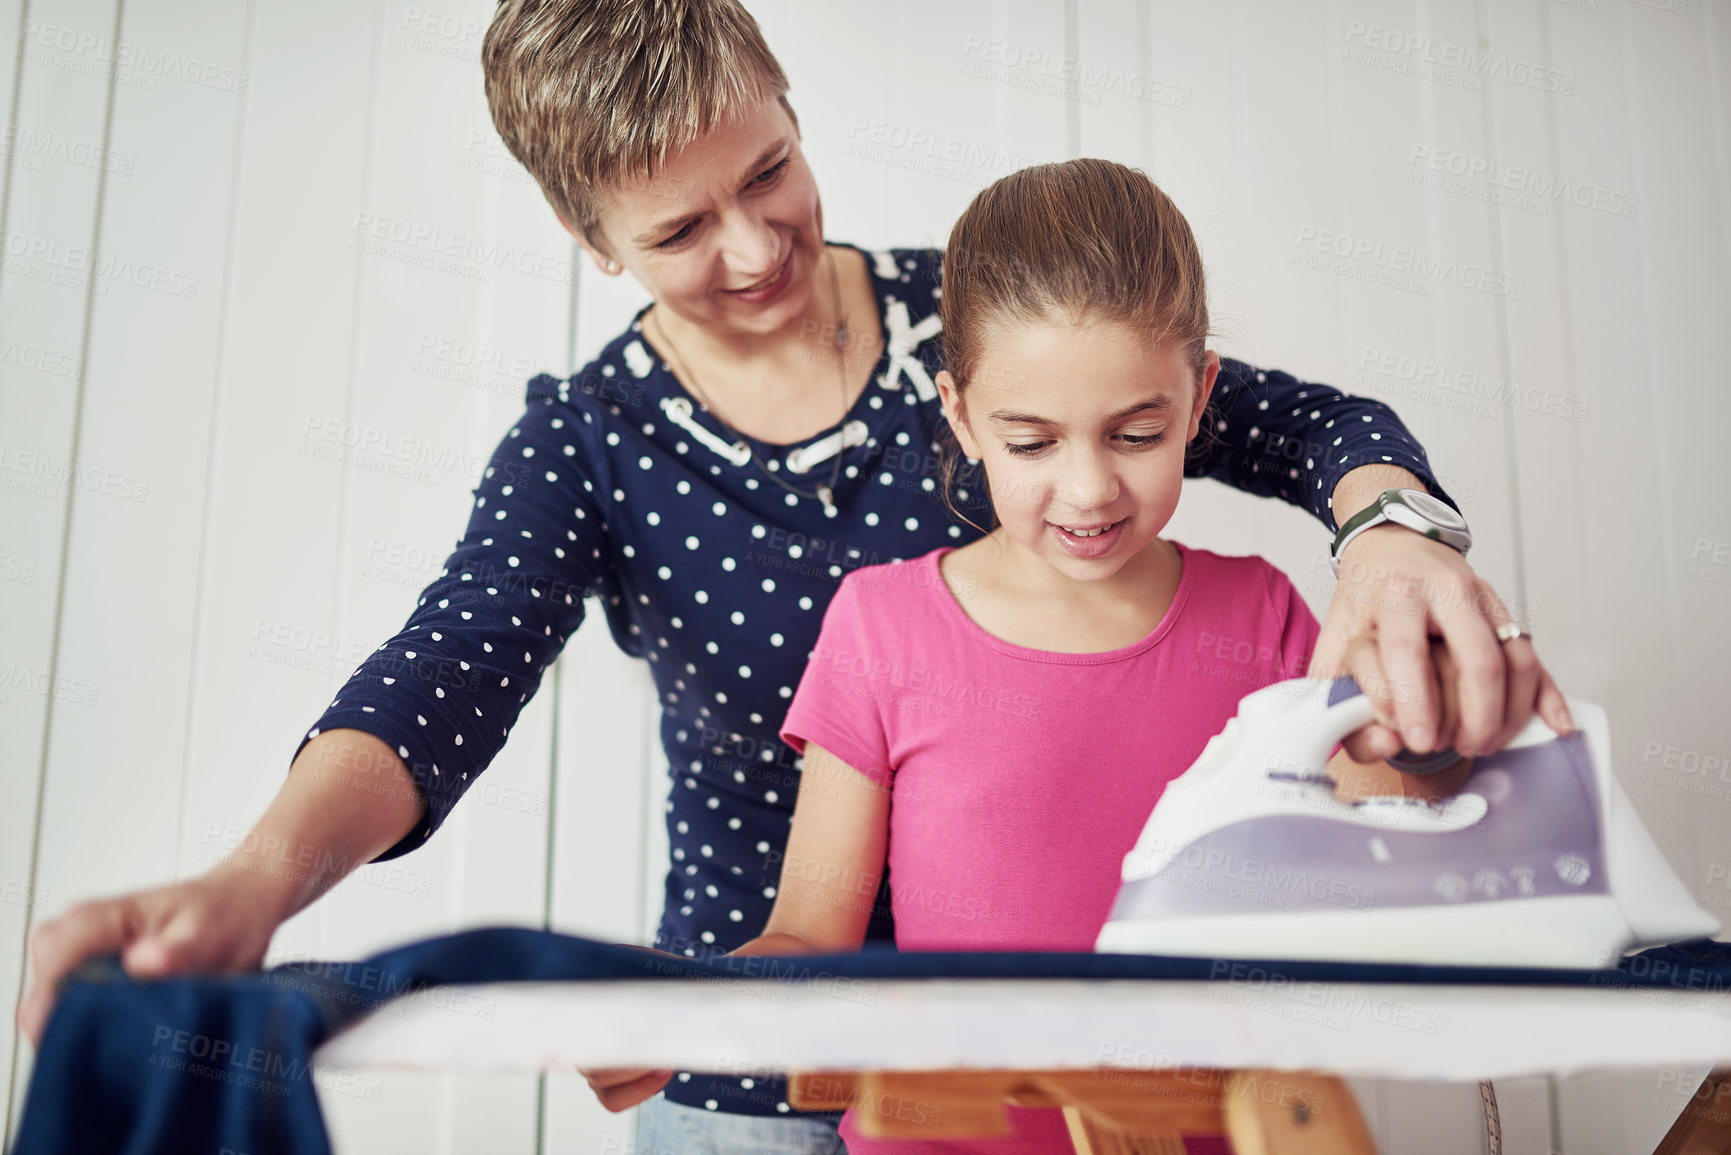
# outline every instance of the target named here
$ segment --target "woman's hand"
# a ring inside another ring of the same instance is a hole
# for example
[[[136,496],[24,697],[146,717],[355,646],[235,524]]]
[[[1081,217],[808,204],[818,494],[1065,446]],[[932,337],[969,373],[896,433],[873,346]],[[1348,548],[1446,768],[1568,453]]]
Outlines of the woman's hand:
[[[1499,643],[1494,630],[1512,619],[1501,600],[1454,549],[1398,526],[1384,524],[1357,535],[1341,555],[1338,585],[1313,653],[1309,676],[1327,678],[1349,673],[1378,705],[1378,721],[1346,739],[1347,752],[1358,762],[1375,762],[1398,752],[1402,746],[1418,754],[1451,746],[1465,756],[1497,751],[1525,726],[1535,710],[1559,734],[1574,728],[1562,694],[1540,662],[1529,637]],[[1447,646],[1447,660],[1433,661],[1430,639],[1438,634]],[[1444,711],[1442,686],[1453,685],[1455,709]]]
[[[28,944],[33,967],[32,983],[17,1009],[17,1024],[35,1047],[39,1045],[62,980],[83,961],[94,956],[117,952],[128,975],[146,980],[187,973],[217,974],[253,969],[261,963],[279,920],[278,890],[271,880],[220,867],[185,882],[107,899],[82,902],[32,931]]]

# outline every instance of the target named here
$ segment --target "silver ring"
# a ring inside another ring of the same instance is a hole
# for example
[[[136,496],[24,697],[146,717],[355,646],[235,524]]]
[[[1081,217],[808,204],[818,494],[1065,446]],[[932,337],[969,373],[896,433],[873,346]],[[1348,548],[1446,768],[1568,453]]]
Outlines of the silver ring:
[[[1511,641],[1524,637],[1531,641],[1532,633],[1513,621],[1498,626],[1495,631],[1495,635],[1500,643],[1506,644]]]

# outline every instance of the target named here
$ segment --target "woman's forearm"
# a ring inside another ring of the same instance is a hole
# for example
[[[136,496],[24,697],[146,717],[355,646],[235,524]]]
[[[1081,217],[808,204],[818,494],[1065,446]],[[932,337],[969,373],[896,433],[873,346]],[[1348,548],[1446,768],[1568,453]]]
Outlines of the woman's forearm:
[[[1426,491],[1427,487],[1423,480],[1408,470],[1388,464],[1363,465],[1344,475],[1334,488],[1331,499],[1331,509],[1337,525],[1343,523],[1357,513],[1370,506],[1383,491],[1392,488],[1406,488]]]
[[[246,875],[280,923],[318,898],[354,870],[394,845],[418,823],[426,805],[408,768],[396,752],[377,737],[359,730],[337,729],[319,734],[302,748],[273,801],[249,833],[210,873]]]
[[[1388,405],[1272,369],[1261,369],[1224,357],[1209,402],[1207,437],[1198,436],[1186,456],[1186,476],[1211,477],[1242,491],[1280,499],[1305,509],[1330,529],[1370,502],[1381,489],[1398,486],[1426,490],[1442,498],[1423,448]]]

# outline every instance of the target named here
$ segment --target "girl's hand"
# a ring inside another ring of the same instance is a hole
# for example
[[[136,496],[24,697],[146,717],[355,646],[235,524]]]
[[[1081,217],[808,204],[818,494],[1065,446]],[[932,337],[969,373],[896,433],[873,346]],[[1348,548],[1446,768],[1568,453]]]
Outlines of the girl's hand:
[[[672,1070],[605,1069],[581,1072],[604,1107],[611,1112],[620,1112],[637,1105],[653,1097],[672,1079]]]
[[[801,781],[774,906],[763,933],[730,953],[734,956],[794,956],[825,951],[854,951],[862,944],[872,909],[871,897],[876,895],[885,860],[890,792],[814,742],[805,743]],[[673,1076],[670,1070],[606,1069],[581,1072],[605,1108],[617,1113],[653,1097]],[[823,865],[820,882],[801,882],[802,866]],[[649,948],[638,948],[653,954],[666,954]]]
[[[620,1112],[637,1105],[653,1097],[670,1081],[674,1072],[670,1070],[626,1069],[599,1069],[580,1072],[605,1108],[611,1112]],[[632,944],[616,944],[636,951],[681,963],[691,963],[692,959],[656,948]]]
[[[1458,551],[1401,527],[1385,524],[1362,533],[1349,544],[1341,557],[1339,582],[1315,648],[1309,672],[1312,677],[1354,676],[1363,690],[1379,702],[1378,721],[1346,739],[1347,752],[1358,762],[1376,762],[1405,748],[1419,754],[1451,745],[1465,756],[1496,752],[1524,727],[1535,711],[1559,734],[1574,728],[1562,694],[1537,657],[1530,637],[1499,643],[1494,630],[1512,618],[1492,587],[1476,575]],[[1433,661],[1430,636],[1439,634],[1447,646],[1448,661]],[[1449,686],[1457,706],[1451,718],[1443,708],[1442,687]]]

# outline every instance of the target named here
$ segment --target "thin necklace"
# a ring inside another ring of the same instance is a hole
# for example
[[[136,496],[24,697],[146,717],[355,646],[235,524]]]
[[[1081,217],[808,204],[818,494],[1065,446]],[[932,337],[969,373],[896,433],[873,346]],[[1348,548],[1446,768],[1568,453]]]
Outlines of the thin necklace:
[[[842,416],[836,427],[837,446],[830,483],[817,485],[815,491],[806,491],[789,484],[760,460],[744,436],[737,431],[708,403],[706,395],[697,384],[689,363],[678,351],[659,317],[655,316],[655,323],[661,336],[684,370],[686,379],[703,407],[735,440],[734,453],[744,452],[763,474],[791,493],[820,501],[827,516],[835,516],[834,492],[839,480],[842,454],[846,447],[845,428],[848,413],[846,367],[844,351],[848,330],[847,317],[842,313],[838,277],[832,252],[826,250],[838,323],[835,344],[837,350],[838,376],[843,404]]]

